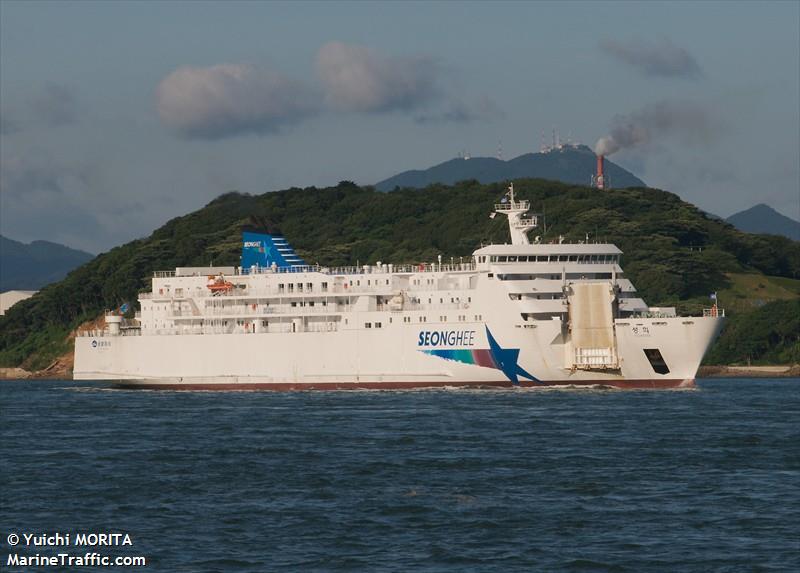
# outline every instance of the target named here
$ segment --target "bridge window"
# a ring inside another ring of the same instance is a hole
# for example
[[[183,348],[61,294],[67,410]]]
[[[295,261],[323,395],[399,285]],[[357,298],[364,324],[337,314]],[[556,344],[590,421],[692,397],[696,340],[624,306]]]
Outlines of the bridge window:
[[[497,259],[498,262],[507,262],[507,256],[498,256]]]

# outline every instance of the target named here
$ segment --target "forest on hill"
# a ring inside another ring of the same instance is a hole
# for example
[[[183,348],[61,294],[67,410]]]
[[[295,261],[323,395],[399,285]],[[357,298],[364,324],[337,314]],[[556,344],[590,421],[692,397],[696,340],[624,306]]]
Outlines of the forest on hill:
[[[173,219],[146,238],[136,240],[104,253],[10,310],[0,321],[0,366],[21,366],[28,369],[42,368],[70,348],[69,334],[76,326],[126,302],[135,302],[139,292],[148,288],[153,271],[183,266],[238,265],[241,245],[240,233],[244,226],[278,227],[305,261],[327,265],[363,264],[377,261],[426,262],[470,255],[481,244],[509,242],[505,218],[489,219],[488,214],[505,191],[506,183],[482,184],[472,180],[450,186],[433,185],[421,190],[402,189],[386,194],[345,181],[332,188],[296,188],[254,196],[232,192],[221,196],[198,211]],[[744,234],[723,221],[713,219],[672,193],[649,188],[616,189],[607,191],[537,179],[514,181],[518,197],[530,200],[533,211],[541,214],[544,225],[530,234],[541,235],[543,242],[584,240],[613,242],[623,250],[624,271],[651,306],[678,306],[682,312],[697,313],[709,305],[709,294],[732,286],[731,275],[752,273],[781,277],[793,286],[800,277],[800,243],[778,236]],[[791,335],[782,340],[791,346]],[[728,362],[739,359],[726,354]]]

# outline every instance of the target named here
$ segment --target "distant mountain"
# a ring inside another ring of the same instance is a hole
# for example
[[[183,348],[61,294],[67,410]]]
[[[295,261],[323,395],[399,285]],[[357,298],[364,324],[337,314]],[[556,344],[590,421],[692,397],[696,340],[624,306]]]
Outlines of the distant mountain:
[[[459,181],[474,179],[483,184],[522,178],[539,178],[559,181],[571,184],[588,185],[596,170],[596,157],[590,148],[582,145],[570,146],[544,153],[528,153],[507,161],[489,157],[455,158],[425,170],[416,170],[406,171],[379,182],[374,186],[380,191],[391,191],[397,187],[422,188],[435,183],[451,185]],[[610,180],[612,187],[620,188],[631,187],[646,187],[645,183],[627,170],[611,162],[606,159],[606,175]]]
[[[783,215],[767,205],[763,204],[758,204],[748,209],[727,217],[726,221],[742,231],[753,233],[780,235],[787,237],[796,241],[800,241],[800,222]]]
[[[61,280],[72,270],[95,257],[92,254],[47,241],[35,241],[29,244],[16,241],[0,235],[0,292],[11,290],[36,290],[50,283]]]

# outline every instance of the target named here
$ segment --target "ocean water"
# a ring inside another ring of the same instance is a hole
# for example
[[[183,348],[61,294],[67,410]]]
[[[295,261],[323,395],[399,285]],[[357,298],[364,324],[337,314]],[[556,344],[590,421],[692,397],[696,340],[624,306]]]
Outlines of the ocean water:
[[[1,570],[54,571],[53,567],[7,567],[8,555],[86,554],[86,548],[9,546],[8,534],[103,532],[128,533],[132,546],[88,548],[104,555],[141,555],[147,558],[147,571],[192,572],[231,571],[356,571],[735,572],[800,571],[800,379],[700,380],[698,389],[668,391],[572,390],[566,389],[271,393],[166,392],[115,390],[103,384],[64,381],[0,382],[0,522]]]

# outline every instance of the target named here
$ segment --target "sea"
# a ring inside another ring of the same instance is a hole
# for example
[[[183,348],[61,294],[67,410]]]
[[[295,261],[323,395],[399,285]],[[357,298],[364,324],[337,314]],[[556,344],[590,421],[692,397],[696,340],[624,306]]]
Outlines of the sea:
[[[800,572],[800,379],[701,379],[696,389],[647,391],[595,389],[551,389],[295,392],[180,392],[113,389],[109,384],[66,381],[7,381],[0,383],[0,569],[7,571],[100,571],[93,560],[78,566],[18,565],[20,556],[145,557],[147,566],[119,566],[116,570],[183,572],[339,571],[402,572]],[[58,543],[58,536],[70,535],[67,545],[33,545],[34,539]],[[104,532],[118,543],[97,543]]]

